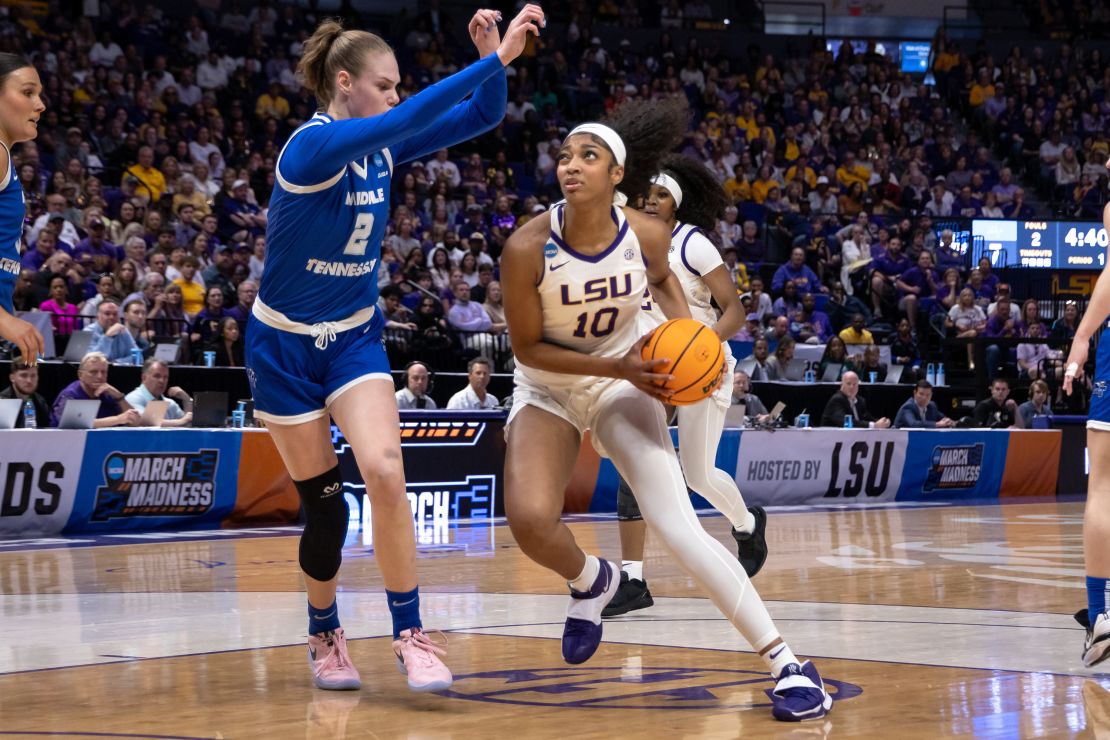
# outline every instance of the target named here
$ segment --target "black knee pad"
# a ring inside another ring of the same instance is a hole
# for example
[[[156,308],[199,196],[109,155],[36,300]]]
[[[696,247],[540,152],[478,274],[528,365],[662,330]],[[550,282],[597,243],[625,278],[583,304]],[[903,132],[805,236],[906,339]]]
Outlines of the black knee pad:
[[[349,507],[344,496],[344,488],[338,466],[316,477],[295,483],[301,499],[306,522],[299,546],[299,561],[301,569],[314,580],[324,581],[332,579],[338,571],[342,560],[342,548],[348,527]]]
[[[617,519],[620,521],[638,521],[642,519],[639,507],[634,495],[627,482],[621,477],[619,480],[619,485],[617,495]]]

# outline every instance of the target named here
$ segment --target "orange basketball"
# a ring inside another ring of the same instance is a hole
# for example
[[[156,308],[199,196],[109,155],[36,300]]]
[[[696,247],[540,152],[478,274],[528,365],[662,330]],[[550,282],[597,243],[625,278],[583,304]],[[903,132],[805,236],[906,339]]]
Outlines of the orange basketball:
[[[672,319],[659,326],[642,348],[641,355],[644,360],[660,358],[670,360],[667,364],[659,365],[653,372],[672,374],[674,378],[662,386],[675,392],[669,402],[675,405],[690,405],[702,401],[715,391],[724,360],[722,345],[716,333],[706,325],[694,319]]]

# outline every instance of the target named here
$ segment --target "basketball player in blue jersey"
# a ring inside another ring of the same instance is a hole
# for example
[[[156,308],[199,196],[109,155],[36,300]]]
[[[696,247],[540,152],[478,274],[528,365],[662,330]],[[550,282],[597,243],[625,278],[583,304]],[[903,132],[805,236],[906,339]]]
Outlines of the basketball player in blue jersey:
[[[714,228],[729,201],[719,181],[701,162],[682,155],[669,155],[661,162],[661,171],[653,178],[642,211],[666,224],[670,232],[669,265],[678,279],[693,317],[713,328],[721,340],[727,367],[722,384],[709,399],[677,408],[680,458],[687,485],[730,519],[739,561],[750,579],[760,570],[767,556],[765,537],[766,515],[761,506],[747,508],[733,477],[716,467],[716,454],[732,392],[732,376],[735,362],[727,341],[744,323],[745,312],[720,253],[704,233]],[[619,591],[601,615],[608,618],[653,605],[653,601],[643,574],[645,527],[633,492],[622,478],[618,494],[618,516],[622,555],[621,581]],[[666,320],[649,296],[644,297],[642,332],[652,331]]]
[[[358,689],[361,680],[349,657],[335,602],[337,577],[349,514],[330,432],[330,414],[352,447],[372,505],[375,552],[393,622],[393,649],[411,690],[436,691],[450,686],[453,677],[440,658],[446,651],[422,631],[411,511],[406,497],[396,398],[381,335],[384,319],[375,309],[378,293],[377,270],[390,199],[389,186],[394,166],[479,135],[502,121],[506,105],[505,66],[522,52],[529,33],[536,34],[545,21],[540,7],[528,4],[510,24],[503,41],[497,29],[498,12],[480,9],[471,20],[468,29],[482,60],[398,105],[399,68],[390,47],[378,36],[324,21],[306,42],[298,70],[322,109],[290,136],[276,163],[277,184],[270,203],[266,264],[259,294],[253,308],[246,357],[257,417],[265,421],[301,496],[306,522],[298,553],[308,596],[310,664],[315,684],[322,689]]]
[[[605,124],[583,124],[569,133],[557,155],[557,177],[566,201],[544,218],[533,219],[509,238],[502,256],[502,279],[509,333],[517,363],[506,460],[506,513],[515,538],[526,555],[568,581],[570,596],[562,640],[563,659],[575,665],[592,657],[602,638],[601,612],[618,589],[618,570],[613,564],[583,552],[559,516],[584,430],[589,429],[598,452],[610,458],[635,492],[645,520],[677,563],[710,594],[711,599],[755,648],[777,681],[773,694],[774,717],[792,722],[824,716],[833,704],[814,665],[800,664],[779,633],[739,562],[702,528],[694,512],[659,402],[669,395],[656,384],[671,377],[655,372],[661,360],[644,362],[639,354],[646,338],[638,336],[645,288],[669,319],[691,316],[680,284],[668,265],[670,231],[661,221],[620,205],[618,186],[632,199],[645,193],[661,156],[679,141],[688,121],[682,98],[628,103],[615,110]]]
[[[42,87],[37,71],[24,57],[10,53],[0,53],[0,337],[15,344],[22,358],[33,367],[44,350],[44,339],[32,325],[16,317],[13,312],[13,294],[20,270],[20,248],[25,212],[22,187],[16,175],[11,153],[14,143],[33,140],[37,136],[39,119],[45,108],[41,95]]]
[[[1099,664],[1110,655],[1110,330],[1110,282],[1104,270],[1093,291],[1084,316],[1074,336],[1065,371],[1063,388],[1070,396],[1075,382],[1083,377],[1091,339],[1100,332],[1093,381],[1093,388],[1087,425],[1087,446],[1090,465],[1083,534],[1088,608],[1076,614],[1076,619],[1087,629],[1082,662],[1089,667]],[[1110,234],[1110,202],[1103,213],[1104,228]],[[1110,160],[1105,165],[1110,169]]]

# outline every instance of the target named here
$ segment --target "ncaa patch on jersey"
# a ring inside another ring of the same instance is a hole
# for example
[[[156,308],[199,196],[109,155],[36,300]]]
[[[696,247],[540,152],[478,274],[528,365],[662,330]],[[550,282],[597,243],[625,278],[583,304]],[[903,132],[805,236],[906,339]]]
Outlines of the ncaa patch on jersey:
[[[552,258],[556,256],[558,252],[558,248],[554,243],[549,241],[546,244],[544,248],[544,254],[545,258]]]

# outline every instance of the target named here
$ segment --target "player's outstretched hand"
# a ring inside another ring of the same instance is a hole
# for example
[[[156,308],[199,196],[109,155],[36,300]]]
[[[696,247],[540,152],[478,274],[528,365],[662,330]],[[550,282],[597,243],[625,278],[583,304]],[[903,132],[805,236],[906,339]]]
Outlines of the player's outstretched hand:
[[[1089,348],[1088,342],[1073,341],[1065,367],[1065,371],[1063,381],[1063,389],[1065,393],[1070,396],[1073,388],[1073,382],[1082,378],[1084,374],[1084,366],[1087,360]]]
[[[641,356],[642,348],[651,336],[650,332],[639,339],[621,359],[619,365],[621,378],[627,380],[640,390],[661,401],[667,403],[674,392],[663,388],[659,385],[673,379],[673,375],[655,372],[657,367],[667,363],[669,359],[661,358],[644,361]]]
[[[44,339],[35,327],[29,323],[5,311],[0,310],[0,337],[11,342],[17,346],[24,361],[31,366],[37,365],[38,357],[44,353]]]
[[[497,50],[501,42],[500,34],[497,25],[502,19],[500,11],[485,9],[479,9],[468,24],[468,31],[471,39],[478,51],[481,59]]]
[[[527,42],[527,34],[539,35],[539,30],[547,25],[544,14],[539,5],[528,3],[510,23],[504,38],[497,49],[497,53],[503,65],[507,65],[517,58],[523,51]]]

